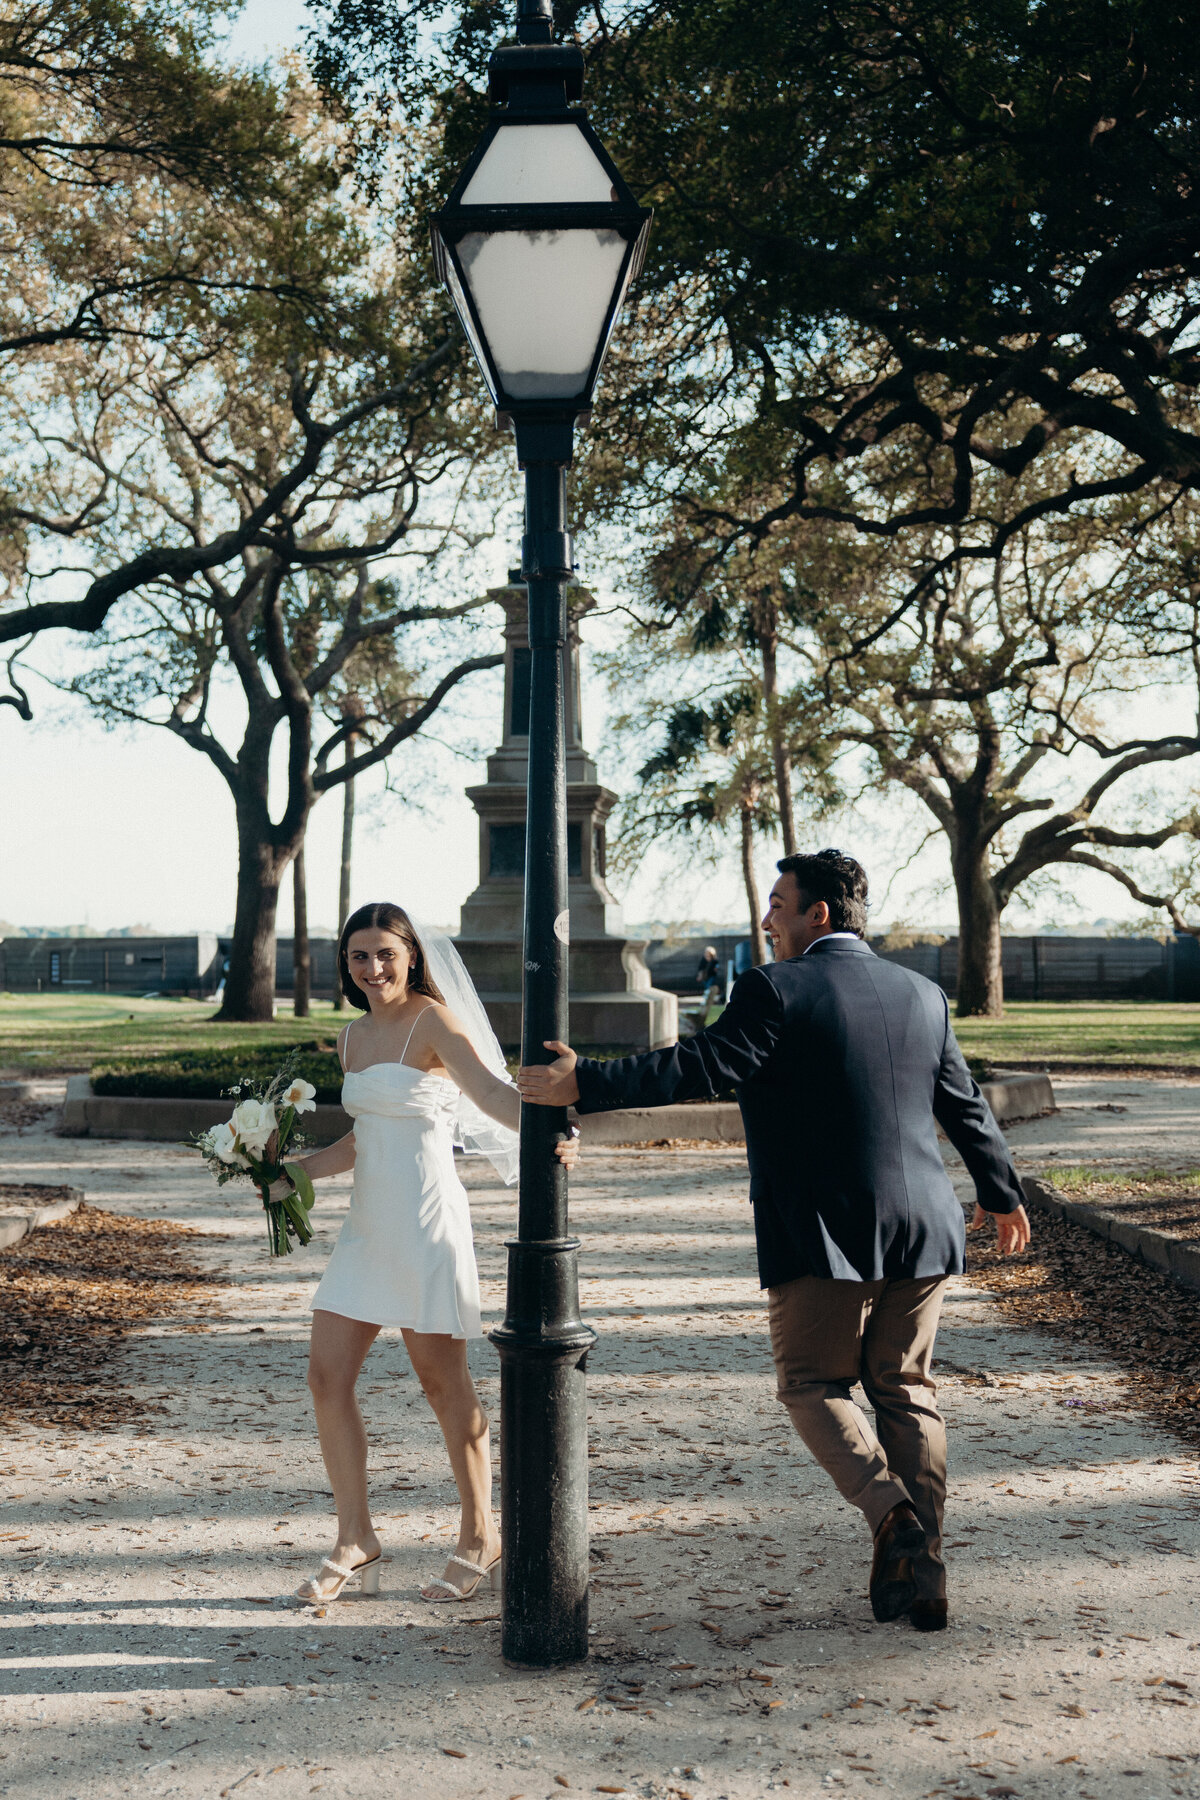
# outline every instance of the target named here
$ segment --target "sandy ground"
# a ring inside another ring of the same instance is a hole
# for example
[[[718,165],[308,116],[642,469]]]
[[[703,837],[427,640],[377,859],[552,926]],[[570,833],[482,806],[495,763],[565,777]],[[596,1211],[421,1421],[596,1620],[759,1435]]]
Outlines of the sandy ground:
[[[600,1336],[590,1361],[593,1560],[592,1659],[577,1668],[533,1674],[503,1665],[492,1602],[436,1610],[419,1601],[417,1583],[438,1570],[455,1515],[439,1440],[395,1333],[382,1338],[364,1373],[380,1529],[389,1555],[379,1600],[346,1599],[315,1619],[286,1598],[329,1546],[329,1504],[303,1390],[306,1301],[346,1204],[346,1183],[323,1187],[311,1251],[269,1265],[251,1197],[214,1187],[196,1159],[171,1147],[58,1139],[44,1126],[0,1139],[0,1179],[76,1183],[96,1205],[192,1223],[211,1236],[202,1254],[233,1281],[203,1333],[173,1322],[134,1339],[126,1371],[148,1404],[144,1425],[93,1436],[28,1430],[4,1442],[0,1598],[0,1794],[24,1800],[104,1800],[127,1794],[286,1799],[308,1794],[539,1800],[573,1791],[742,1800],[785,1789],[804,1795],[880,1788],[899,1796],[1200,1796],[1200,1621],[1194,1556],[1200,1540],[1200,1470],[1193,1455],[1136,1412],[1115,1369],[1036,1334],[1010,1329],[970,1277],[954,1282],[940,1344],[941,1392],[951,1431],[950,1568],[953,1629],[935,1638],[872,1622],[864,1592],[870,1551],[864,1527],[811,1463],[774,1398],[740,1152],[594,1152],[573,1184],[573,1222],[583,1239],[584,1310]],[[1059,1081],[1063,1111],[1010,1133],[1023,1168],[1076,1160],[1200,1163],[1200,1088],[1182,1081]],[[473,1167],[469,1176],[488,1314],[498,1320],[512,1198]],[[471,1352],[487,1402],[498,1394],[495,1356],[485,1342]]]

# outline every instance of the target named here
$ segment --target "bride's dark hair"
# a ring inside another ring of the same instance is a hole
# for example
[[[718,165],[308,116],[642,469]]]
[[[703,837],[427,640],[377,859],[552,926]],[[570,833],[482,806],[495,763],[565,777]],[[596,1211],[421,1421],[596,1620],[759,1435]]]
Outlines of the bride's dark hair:
[[[365,994],[351,976],[348,961],[348,946],[351,936],[358,931],[376,929],[396,935],[415,953],[415,961],[409,973],[408,984],[409,990],[445,1005],[444,997],[429,973],[424,949],[413,925],[405,911],[396,904],[383,902],[367,904],[355,910],[347,919],[338,943],[337,964],[342,993],[354,1005],[365,1012],[370,1007]]]

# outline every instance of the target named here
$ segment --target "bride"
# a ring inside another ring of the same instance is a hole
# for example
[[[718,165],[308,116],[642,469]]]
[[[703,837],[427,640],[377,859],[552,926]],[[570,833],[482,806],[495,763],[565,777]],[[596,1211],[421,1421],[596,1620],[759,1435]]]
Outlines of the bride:
[[[351,1207],[314,1298],[309,1374],[320,1444],[337,1511],[337,1541],[332,1554],[296,1595],[307,1602],[331,1602],[357,1572],[365,1593],[377,1593],[381,1548],[368,1511],[366,1431],[355,1393],[358,1374],[381,1327],[399,1327],[417,1377],[441,1427],[462,1506],[458,1539],[445,1571],[420,1590],[429,1602],[468,1599],[485,1579],[498,1587],[500,1544],[492,1514],[489,1425],[468,1368],[467,1342],[481,1336],[479,1291],[467,1195],[454,1170],[453,1143],[488,1153],[507,1183],[516,1180],[520,1096],[506,1074],[500,1049],[456,950],[444,934],[418,934],[405,910],[388,902],[361,907],[348,918],[338,943],[341,990],[366,1016],[348,1023],[338,1038],[344,1110],[354,1119],[354,1130],[332,1145],[297,1159],[313,1180],[355,1170]],[[577,1142],[560,1142],[556,1154],[570,1168],[577,1158]]]

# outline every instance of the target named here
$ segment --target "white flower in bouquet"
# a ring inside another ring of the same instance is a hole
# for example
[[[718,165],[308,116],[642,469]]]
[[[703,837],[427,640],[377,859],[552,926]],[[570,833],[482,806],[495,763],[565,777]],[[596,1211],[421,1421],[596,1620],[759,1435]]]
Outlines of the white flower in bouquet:
[[[313,1184],[302,1162],[287,1161],[303,1143],[296,1130],[298,1114],[315,1110],[315,1086],[293,1075],[294,1064],[290,1059],[262,1089],[245,1077],[228,1090],[233,1098],[244,1093],[228,1121],[192,1138],[206,1160],[219,1185],[249,1176],[260,1192],[266,1217],[269,1251],[272,1256],[291,1254],[293,1238],[302,1247],[313,1238],[309,1215],[314,1203]]]
[[[236,1134],[230,1121],[213,1127],[204,1140],[205,1153],[214,1156],[224,1163],[246,1165],[246,1160],[237,1146]]]
[[[277,1126],[277,1118],[274,1106],[269,1102],[251,1098],[242,1101],[234,1110],[230,1123],[242,1146],[253,1157],[260,1156]]]

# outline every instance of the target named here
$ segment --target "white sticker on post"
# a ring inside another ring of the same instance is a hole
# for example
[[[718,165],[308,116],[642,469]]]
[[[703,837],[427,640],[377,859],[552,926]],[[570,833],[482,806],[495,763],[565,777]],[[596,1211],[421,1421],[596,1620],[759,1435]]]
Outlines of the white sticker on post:
[[[555,919],[553,928],[555,936],[564,944],[570,944],[569,910],[564,910]]]

